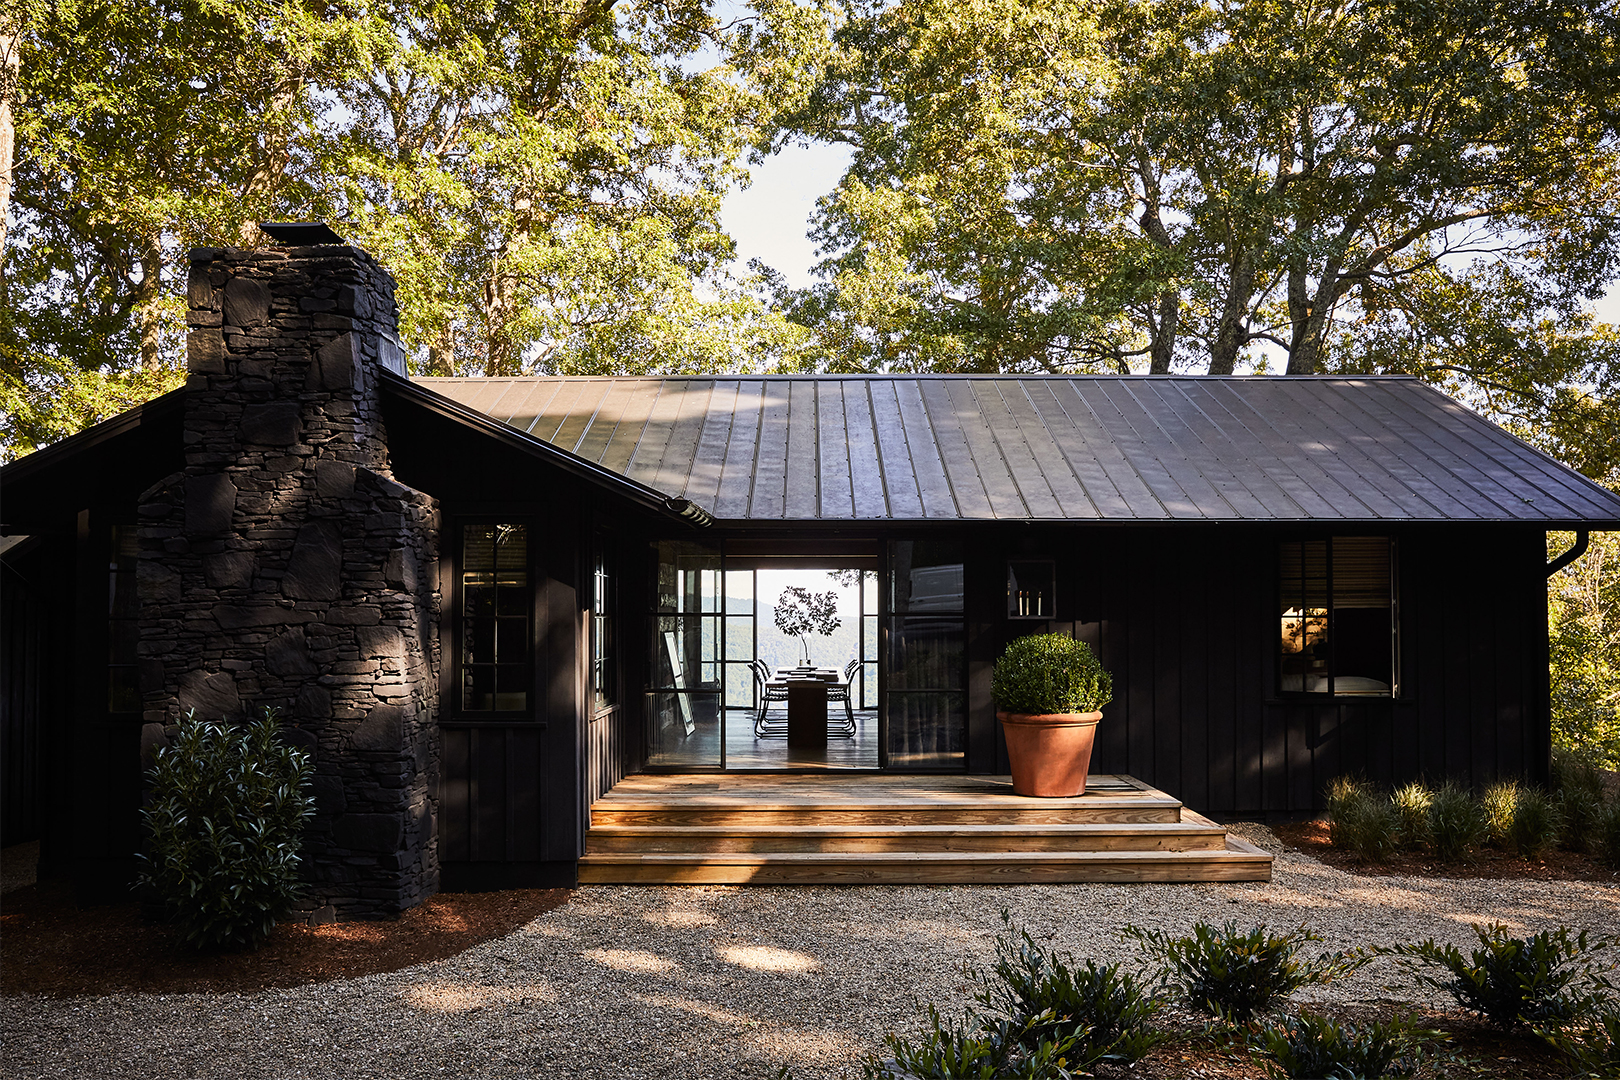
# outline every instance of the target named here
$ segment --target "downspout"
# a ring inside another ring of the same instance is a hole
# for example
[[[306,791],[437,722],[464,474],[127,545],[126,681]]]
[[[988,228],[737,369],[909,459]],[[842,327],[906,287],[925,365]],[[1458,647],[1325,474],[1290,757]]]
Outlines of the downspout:
[[[1576,532],[1576,537],[1574,545],[1564,553],[1547,564],[1546,577],[1550,577],[1582,556],[1588,549],[1590,534],[1590,530],[1586,528],[1578,528]]]

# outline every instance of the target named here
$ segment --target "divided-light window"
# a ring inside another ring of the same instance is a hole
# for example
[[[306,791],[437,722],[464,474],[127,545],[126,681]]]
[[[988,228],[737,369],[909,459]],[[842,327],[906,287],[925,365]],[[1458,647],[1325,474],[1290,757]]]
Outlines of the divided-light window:
[[[533,592],[530,582],[527,526],[515,524],[464,526],[460,568],[462,617],[460,651],[463,711],[470,713],[523,713],[529,711],[533,674]]]
[[[1281,692],[1385,697],[1394,696],[1398,685],[1393,563],[1394,547],[1386,537],[1334,537],[1326,539],[1282,543],[1279,548],[1280,650],[1278,687]]]

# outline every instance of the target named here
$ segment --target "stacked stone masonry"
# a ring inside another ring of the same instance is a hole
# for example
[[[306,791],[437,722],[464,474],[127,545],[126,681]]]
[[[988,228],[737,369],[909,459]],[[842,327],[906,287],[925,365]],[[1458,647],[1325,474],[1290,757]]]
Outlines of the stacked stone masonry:
[[[289,737],[313,753],[317,813],[304,841],[313,905],[329,918],[394,914],[437,890],[436,805],[439,654],[438,511],[433,499],[392,479],[378,394],[384,368],[402,374],[392,280],[366,253],[344,246],[273,250],[199,249],[192,253],[185,421],[186,468],[143,493],[140,508],[141,677],[149,732],[193,708],[203,717],[244,718],[268,706],[280,710]]]

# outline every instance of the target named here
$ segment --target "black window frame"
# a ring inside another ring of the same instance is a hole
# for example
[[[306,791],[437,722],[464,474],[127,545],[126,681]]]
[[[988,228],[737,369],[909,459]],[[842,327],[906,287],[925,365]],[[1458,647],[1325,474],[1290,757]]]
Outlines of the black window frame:
[[[1338,533],[1287,536],[1278,541],[1274,550],[1275,562],[1272,584],[1276,590],[1271,633],[1273,637],[1273,691],[1278,697],[1293,700],[1345,699],[1364,702],[1396,700],[1402,696],[1401,663],[1401,625],[1398,544],[1397,537],[1386,533]],[[1344,691],[1336,686],[1338,678],[1353,677],[1353,673],[1339,671],[1337,612],[1345,605],[1334,604],[1334,541],[1368,540],[1383,540],[1388,546],[1388,613],[1389,679],[1387,692]],[[1284,681],[1288,676],[1282,663],[1281,620],[1285,617],[1283,572],[1286,560],[1284,550],[1289,545],[1301,546],[1300,564],[1304,578],[1304,544],[1324,544],[1326,554],[1324,588],[1327,601],[1325,635],[1328,647],[1324,671],[1328,689],[1320,690],[1306,689],[1306,673],[1300,672],[1300,689],[1285,688]]]
[[[541,719],[537,649],[541,575],[537,572],[538,562],[536,519],[525,515],[475,515],[455,518],[451,525],[448,537],[452,551],[452,592],[451,643],[449,665],[449,705],[446,718],[469,721],[530,722]],[[466,708],[465,659],[468,615],[465,589],[467,529],[503,525],[523,526],[526,531],[525,573],[527,578],[528,620],[527,646],[529,674],[524,708],[507,710],[492,709],[482,710]]]

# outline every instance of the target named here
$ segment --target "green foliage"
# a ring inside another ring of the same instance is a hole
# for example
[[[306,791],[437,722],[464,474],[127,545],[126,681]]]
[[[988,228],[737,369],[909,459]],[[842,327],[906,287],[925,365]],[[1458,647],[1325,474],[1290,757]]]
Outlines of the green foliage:
[[[1582,1075],[1599,1080],[1620,1076],[1620,1011],[1612,1003],[1564,1027],[1535,1026],[1535,1033],[1563,1053]]]
[[[1601,332],[1555,330],[1611,277],[1620,195],[1611,181],[1618,146],[1609,122],[1616,92],[1602,75],[1616,46],[1613,20],[1591,8],[1462,0],[1323,8],[1302,3],[1019,3],[931,0],[899,6],[872,1],[850,5],[829,46],[809,51],[781,110],[790,134],[850,145],[852,164],[817,219],[822,284],[795,297],[795,317],[818,335],[827,366],[841,370],[1195,369],[1226,373],[1264,342],[1287,353],[1291,374],[1337,367],[1418,369],[1426,379],[1462,383],[1471,396],[1509,397],[1508,408],[1576,432],[1603,431],[1612,355]],[[1515,377],[1509,357],[1534,374]]]
[[[1390,797],[1400,821],[1399,830],[1402,844],[1411,847],[1419,846],[1428,840],[1430,814],[1434,800],[1434,791],[1420,780],[1397,787]]]
[[[1040,947],[1025,931],[1014,931],[1004,911],[1006,930],[996,941],[996,963],[988,970],[967,973],[980,985],[974,999],[981,1008],[969,1010],[958,1022],[944,1023],[934,1005],[928,1005],[929,1030],[915,1041],[888,1035],[889,1062],[870,1060],[862,1065],[866,1080],[988,1078],[1004,1080],[1057,1080],[1094,1075],[1090,1070],[1103,1062],[1129,1066],[1169,1036],[1147,1026],[1162,1002],[1135,979],[1112,965],[1076,964],[1074,960]]]
[[[1520,788],[1516,781],[1501,781],[1489,785],[1484,791],[1480,800],[1486,823],[1486,839],[1491,845],[1506,849],[1511,847],[1515,815],[1519,804]]]
[[[991,973],[976,973],[981,987],[975,999],[996,1016],[1009,1022],[1021,1046],[1030,1054],[1046,1043],[1064,1047],[1063,1055],[1069,1068],[1082,1071],[1104,1062],[1126,1066],[1141,1059],[1169,1036],[1148,1026],[1163,1003],[1130,974],[1121,972],[1117,965],[1098,965],[1088,958],[1082,967],[1038,945],[1024,930],[1014,938],[1005,934],[996,941],[997,958]]]
[[[150,773],[151,801],[144,813],[149,829],[149,853],[141,856],[146,866],[140,882],[152,888],[178,926],[183,940],[197,949],[255,946],[299,897],[298,871],[301,830],[313,812],[313,801],[305,789],[313,771],[306,752],[278,742],[275,715],[268,711],[260,720],[239,727],[186,715],[171,744],[158,750]]]
[[[720,20],[704,0],[444,5],[408,0],[316,10],[305,4],[200,5],[179,0],[23,0],[13,231],[6,249],[0,377],[8,400],[37,403],[35,413],[7,411],[8,453],[24,452],[88,418],[78,406],[54,416],[52,390],[72,382],[84,398],[136,371],[178,370],[183,332],[185,249],[196,244],[257,244],[256,221],[322,219],[377,256],[398,281],[402,338],[416,370],[442,374],[752,371],[793,362],[806,333],[766,307],[767,272],[728,270],[734,247],[718,221],[724,193],[746,180],[742,155],[759,140],[769,60],[751,53],[814,34],[823,12],[769,4],[771,32],[754,33],[760,17]]]
[[[1449,781],[1435,791],[1430,807],[1428,822],[1428,837],[1435,853],[1444,862],[1455,862],[1464,857],[1469,850],[1484,840],[1488,827],[1483,808],[1467,789]]]
[[[1415,976],[1420,983],[1448,993],[1460,1006],[1475,1012],[1501,1028],[1522,1025],[1550,1026],[1566,1023],[1602,1005],[1601,991],[1612,987],[1590,955],[1617,944],[1610,938],[1589,939],[1586,931],[1573,938],[1567,928],[1539,932],[1527,938],[1512,937],[1504,925],[1473,926],[1480,945],[1466,957],[1453,945],[1440,946],[1432,939],[1376,949],[1377,953],[1415,960]],[[1429,974],[1429,967],[1442,968],[1444,975]]]
[[[1606,791],[1603,775],[1587,758],[1566,749],[1554,749],[1551,762],[1551,788],[1557,800],[1562,823],[1561,843],[1571,850],[1590,852],[1594,850],[1599,821],[1603,813]]]
[[[1540,788],[1529,786],[1520,788],[1508,837],[1515,852],[1526,858],[1534,858],[1553,845],[1562,829],[1563,821],[1559,803]]]
[[[1620,798],[1605,805],[1597,820],[1594,835],[1594,849],[1598,859],[1610,868],[1620,870]]]
[[[1620,770],[1620,532],[1592,532],[1587,553],[1549,578],[1548,605],[1553,746],[1580,755],[1594,767]],[[1549,559],[1568,550],[1574,543],[1574,533],[1549,533],[1547,539]],[[1620,489],[1620,465],[1594,476],[1612,488]],[[1620,435],[1612,434],[1596,443],[1609,448],[1620,447]],[[1610,405],[1606,414],[1610,423],[1619,423],[1620,409]]]
[[[1363,782],[1347,777],[1339,777],[1330,782],[1327,801],[1331,842],[1352,852],[1363,861],[1375,863],[1386,861],[1395,851],[1403,833],[1403,818],[1392,801]]]
[[[992,696],[998,708],[1008,712],[1034,715],[1094,712],[1112,699],[1111,676],[1103,668],[1088,645],[1067,635],[1053,633],[1027,636],[1012,641],[993,667],[991,683]]]
[[[1414,1045],[1422,1041],[1434,1041],[1448,1038],[1443,1032],[1419,1028],[1413,1016],[1363,1025],[1339,1021],[1301,1009],[1297,1016],[1285,1016],[1280,1024],[1265,1024],[1251,1041],[1255,1049],[1270,1056],[1274,1063],[1267,1063],[1267,1073],[1276,1080],[1324,1080],[1375,1080],[1412,1075],[1416,1067]]]
[[[1234,920],[1217,929],[1199,921],[1190,936],[1172,937],[1163,931],[1127,926],[1125,933],[1166,966],[1165,984],[1198,1010],[1233,1023],[1248,1023],[1254,1016],[1283,1002],[1297,989],[1347,975],[1367,963],[1367,957],[1349,953],[1323,953],[1315,958],[1301,958],[1298,951],[1304,943],[1322,941],[1321,937],[1301,927],[1284,934],[1271,934],[1263,924],[1242,931]]]
[[[892,1056],[888,1063],[870,1060],[863,1063],[863,1080],[1064,1080],[1088,1074],[1070,1071],[1066,1066],[1066,1044],[1045,1042],[1028,1052],[1019,1041],[1018,1034],[1006,1020],[988,1025],[969,1015],[954,1023],[943,1023],[936,1007],[928,1005],[929,1030],[916,1042],[890,1034],[884,1040]]]

